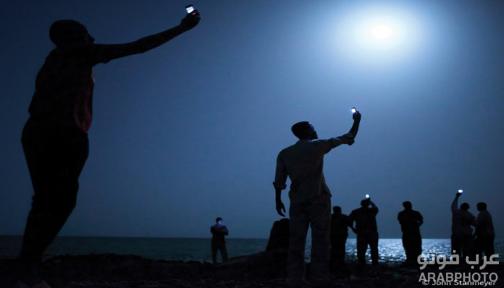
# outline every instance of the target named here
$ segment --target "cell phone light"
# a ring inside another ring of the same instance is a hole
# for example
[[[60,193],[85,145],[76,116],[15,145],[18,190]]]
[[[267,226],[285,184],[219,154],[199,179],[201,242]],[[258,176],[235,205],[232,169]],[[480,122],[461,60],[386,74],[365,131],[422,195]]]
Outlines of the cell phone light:
[[[193,7],[195,6],[190,5],[186,6],[186,10],[187,14],[192,14],[190,13],[194,12],[195,8]]]
[[[351,110],[352,113],[356,113],[357,111],[357,110],[354,106]]]
[[[365,194],[365,198],[368,199],[370,198],[370,195],[369,194]]]
[[[462,191],[464,190],[460,189],[459,188],[458,193],[462,194],[464,192]]]

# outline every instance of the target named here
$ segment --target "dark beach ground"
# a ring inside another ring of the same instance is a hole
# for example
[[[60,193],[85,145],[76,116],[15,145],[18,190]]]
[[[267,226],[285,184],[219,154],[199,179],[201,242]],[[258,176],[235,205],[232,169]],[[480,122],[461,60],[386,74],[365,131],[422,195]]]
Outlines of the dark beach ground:
[[[214,266],[208,263],[153,260],[138,256],[105,254],[74,256],[58,256],[45,260],[43,267],[43,274],[48,283],[57,288],[99,287],[154,288],[213,287],[217,288],[232,287],[248,288],[257,287],[285,287],[284,280],[285,256],[281,254],[268,252],[248,256],[233,258],[228,263]],[[348,263],[346,271],[341,270],[333,279],[328,287],[435,287],[433,286],[422,286],[418,281],[420,273],[418,269],[403,267],[399,264],[381,264],[375,268],[368,266],[365,270],[352,263]],[[0,264],[0,287],[11,287],[14,283],[14,271],[15,263],[13,259],[1,259]],[[485,272],[497,272],[499,279],[497,285],[492,287],[504,287],[504,266],[500,264],[485,268]],[[470,268],[452,267],[442,271],[470,271]],[[426,270],[436,272],[437,268],[433,267]],[[460,287],[478,287],[476,286],[456,286]]]

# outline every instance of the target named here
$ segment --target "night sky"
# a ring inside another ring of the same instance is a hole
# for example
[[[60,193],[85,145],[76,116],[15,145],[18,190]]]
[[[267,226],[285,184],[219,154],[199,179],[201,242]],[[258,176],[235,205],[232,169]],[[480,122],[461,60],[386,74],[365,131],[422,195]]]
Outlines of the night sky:
[[[420,1],[416,2],[340,1],[230,1],[192,1],[201,12],[202,22],[195,29],[148,53],[114,61],[95,67],[94,120],[90,133],[90,156],[82,175],[77,207],[62,231],[61,235],[176,237],[209,237],[208,228],[217,216],[223,216],[232,237],[266,238],[273,221],[279,218],[275,213],[273,181],[276,155],[280,150],[296,141],[289,128],[295,121],[308,120],[316,127],[321,138],[337,136],[347,131],[352,123],[350,108],[356,105],[364,115],[356,145],[335,148],[325,159],[325,176],[333,194],[332,204],[342,206],[345,214],[358,206],[365,193],[369,193],[380,209],[378,224],[381,237],[400,237],[400,229],[396,217],[403,201],[409,200],[424,216],[423,236],[427,238],[448,238],[450,234],[450,204],[457,189],[465,189],[461,200],[470,202],[473,214],[477,202],[486,201],[493,216],[498,238],[502,238],[504,218],[503,200],[504,140],[504,1]],[[35,76],[52,46],[47,30],[54,20],[70,18],[83,22],[98,43],[118,43],[130,41],[178,24],[184,13],[185,1],[39,1],[5,1],[0,12],[1,39],[0,154],[0,234],[21,235],[30,204],[32,189],[20,142],[21,130],[28,116],[27,109],[33,93]],[[373,17],[391,17],[402,30],[401,40],[390,47],[366,46],[354,28]],[[282,199],[289,204],[286,190]]]

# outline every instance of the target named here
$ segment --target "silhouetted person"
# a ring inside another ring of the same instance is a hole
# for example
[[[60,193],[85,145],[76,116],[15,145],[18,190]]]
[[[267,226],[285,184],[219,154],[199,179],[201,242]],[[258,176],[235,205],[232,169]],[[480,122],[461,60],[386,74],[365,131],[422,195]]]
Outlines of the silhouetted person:
[[[344,214],[342,214],[341,207],[335,206],[333,209],[333,213],[331,219],[331,261],[335,267],[344,265],[346,252],[345,248],[348,235],[348,229],[351,225],[350,217]]]
[[[494,242],[495,236],[492,218],[491,214],[487,210],[487,204],[483,202],[477,203],[477,209],[479,212],[476,219],[475,238],[476,236],[476,249],[479,254],[483,254],[487,256],[493,255],[495,251],[494,248]]]
[[[398,213],[398,220],[401,226],[402,236],[402,243],[405,251],[406,257],[406,263],[410,265],[414,265],[418,264],[417,257],[421,254],[422,248],[422,239],[420,231],[420,227],[423,223],[423,218],[422,214],[417,211],[412,209],[412,205],[410,201],[404,201],[403,204],[404,210]]]
[[[223,223],[223,219],[219,216],[216,220],[216,224],[212,225],[210,230],[212,235],[211,245],[212,257],[213,264],[217,264],[217,252],[220,252],[223,262],[226,262],[228,259],[228,257],[226,245],[225,238],[229,233],[228,229]]]
[[[457,193],[451,205],[452,217],[452,226],[451,245],[452,253],[460,255],[460,259],[465,259],[465,256],[473,257],[474,251],[473,230],[471,226],[475,226],[475,218],[473,214],[468,211],[470,207],[468,203],[465,202],[460,205],[460,210],[458,207],[458,200],[462,193]]]
[[[267,246],[266,251],[273,251],[283,253],[287,253],[289,245],[289,219],[283,217],[282,219],[275,221],[271,230],[270,235]]]
[[[20,257],[23,268],[22,281],[28,285],[47,285],[41,280],[36,271],[44,252],[63,226],[76,204],[79,177],[88,156],[88,131],[91,125],[92,113],[92,100],[94,81],[91,73],[95,65],[130,55],[142,53],[159,46],[197,25],[199,21],[199,13],[195,11],[184,18],[179,25],[159,33],[126,44],[94,44],[94,39],[88,32],[85,26],[75,20],[61,20],[54,22],[50,28],[49,35],[55,47],[48,55],[36,78],[35,91],[29,109],[30,116],[22,132],[22,143],[34,190],[32,206],[28,216]]]
[[[354,221],[356,227],[351,229],[357,234],[357,256],[359,265],[364,265],[366,262],[365,256],[368,246],[370,246],[372,263],[374,265],[378,265],[378,239],[379,239],[376,220],[376,216],[379,210],[375,204],[374,204],[370,198],[361,200],[361,207],[352,211],[349,216],[353,226]]]
[[[324,155],[341,144],[352,145],[357,134],[361,116],[358,112],[353,115],[354,122],[350,132],[342,136],[325,140],[317,140],[318,136],[313,126],[308,122],[298,122],[291,127],[293,134],[300,139],[297,143],[282,150],[278,155],[274,185],[276,193],[276,209],[279,215],[284,216],[285,208],[281,200],[281,191],[286,188],[286,181],[289,176],[291,180],[289,196],[291,205],[289,210],[290,220],[290,236],[287,266],[287,285],[292,286],[298,286],[303,282],[304,268],[304,255],[307,230],[311,225],[312,237],[311,268],[311,277],[314,282],[324,282],[328,280],[329,272],[331,193],[325,181],[323,171],[323,163]]]

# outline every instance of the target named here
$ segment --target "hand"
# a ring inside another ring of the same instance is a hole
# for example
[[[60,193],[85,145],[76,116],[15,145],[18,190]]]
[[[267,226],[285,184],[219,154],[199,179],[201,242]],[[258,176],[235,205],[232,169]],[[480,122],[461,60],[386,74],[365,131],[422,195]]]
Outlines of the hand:
[[[356,121],[360,121],[361,119],[361,113],[359,111],[355,111],[357,112],[353,113],[353,120]]]
[[[461,196],[463,194],[459,192],[457,192],[456,195],[457,198]]]
[[[276,210],[279,215],[283,217],[285,217],[286,210],[284,205],[282,201],[279,199],[277,199],[276,202]]]
[[[198,10],[195,10],[191,13],[186,15],[181,21],[179,26],[184,30],[189,30],[197,26],[200,21],[200,15]]]

